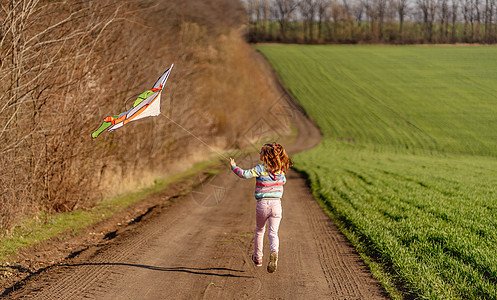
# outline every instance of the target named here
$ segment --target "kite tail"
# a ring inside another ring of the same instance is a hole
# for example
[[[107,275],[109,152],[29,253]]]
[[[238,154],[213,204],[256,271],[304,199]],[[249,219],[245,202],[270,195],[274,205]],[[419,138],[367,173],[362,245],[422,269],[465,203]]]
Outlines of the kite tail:
[[[95,131],[91,134],[92,138],[96,138],[97,137],[105,130],[113,124],[110,122],[103,122],[101,126]]]
[[[95,138],[99,136],[102,132],[114,124],[112,122],[111,120],[114,119],[114,120],[120,117],[119,116],[118,114],[117,116],[111,117],[110,116],[105,118],[104,121],[98,129],[91,134],[92,138]]]

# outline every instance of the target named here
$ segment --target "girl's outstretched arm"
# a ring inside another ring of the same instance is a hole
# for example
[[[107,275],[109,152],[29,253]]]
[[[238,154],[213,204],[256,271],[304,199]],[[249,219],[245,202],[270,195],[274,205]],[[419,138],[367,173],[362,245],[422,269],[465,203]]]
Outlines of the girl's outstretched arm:
[[[232,171],[241,178],[251,178],[259,176],[261,170],[259,165],[253,168],[248,170],[244,170],[237,166],[235,161],[233,160],[235,159],[230,158],[231,166]]]

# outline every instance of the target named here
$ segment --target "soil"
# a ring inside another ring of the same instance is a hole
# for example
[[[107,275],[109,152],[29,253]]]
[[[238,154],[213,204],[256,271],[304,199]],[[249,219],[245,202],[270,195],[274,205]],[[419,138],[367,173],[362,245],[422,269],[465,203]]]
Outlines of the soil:
[[[388,297],[355,250],[314,200],[304,176],[292,170],[287,175],[288,180],[282,201],[283,215],[279,231],[280,247],[278,266],[275,273],[267,273],[266,266],[269,257],[267,236],[265,240],[263,267],[256,267],[251,260],[253,249],[256,201],[253,197],[254,180],[243,180],[232,174],[227,161],[222,172],[214,176],[203,175],[197,181],[198,185],[189,193],[182,192],[192,184],[188,181],[179,183],[173,188],[155,195],[130,207],[125,211],[80,232],[64,238],[54,239],[22,251],[15,259],[15,263],[0,268],[11,271],[5,287],[0,290],[0,298],[12,299],[27,298],[49,299],[53,298],[76,299],[87,298],[110,299],[366,299],[384,299]],[[291,145],[285,145],[290,155],[315,146],[321,139],[319,131],[289,96],[282,90],[288,109],[288,116],[299,133]],[[237,157],[238,164],[244,168],[253,167],[256,157]]]

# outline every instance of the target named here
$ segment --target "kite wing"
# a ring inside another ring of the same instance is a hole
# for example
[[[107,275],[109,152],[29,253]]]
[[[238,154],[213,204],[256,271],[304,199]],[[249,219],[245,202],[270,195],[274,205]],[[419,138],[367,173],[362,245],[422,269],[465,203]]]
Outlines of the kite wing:
[[[160,113],[160,106],[161,94],[170,73],[174,65],[173,63],[158,79],[151,90],[148,90],[139,95],[135,101],[132,108],[127,111],[115,116],[109,116],[105,118],[103,123],[97,130],[92,133],[92,137],[95,138],[106,129],[110,132],[123,126],[130,122],[145,118],[145,117],[158,116]]]

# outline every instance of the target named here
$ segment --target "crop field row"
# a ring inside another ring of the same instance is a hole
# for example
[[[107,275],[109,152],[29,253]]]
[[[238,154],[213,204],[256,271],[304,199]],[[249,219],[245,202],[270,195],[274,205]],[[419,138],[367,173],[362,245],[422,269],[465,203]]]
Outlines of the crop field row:
[[[401,149],[439,151],[497,156],[497,83],[497,47],[453,47],[325,46],[258,46],[260,50],[266,55],[288,89],[316,121],[325,136],[348,138],[358,143],[380,147],[391,146]]]
[[[390,279],[385,284],[394,297],[446,299],[497,299],[497,126],[497,47],[405,47],[371,46],[259,46],[290,91],[309,113],[323,132],[324,140],[318,147],[294,157],[296,168],[308,174],[315,197],[349,235],[361,252],[381,267]]]
[[[486,159],[476,160],[472,157],[458,158],[435,158],[402,154],[392,155],[340,147],[325,142],[320,146],[308,153],[295,157],[298,169],[308,174],[315,195],[349,230],[353,231],[367,248],[367,254],[386,266],[402,287],[405,293],[443,299],[452,298],[495,298],[497,294],[497,250],[495,246],[497,239],[497,190],[497,162],[490,162]]]

